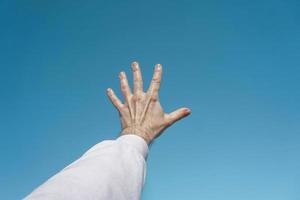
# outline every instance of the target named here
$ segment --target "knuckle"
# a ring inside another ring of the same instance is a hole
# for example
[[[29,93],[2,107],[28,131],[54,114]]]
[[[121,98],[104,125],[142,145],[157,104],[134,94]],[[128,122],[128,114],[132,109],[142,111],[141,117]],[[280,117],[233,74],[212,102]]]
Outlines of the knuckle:
[[[135,79],[134,77],[134,82],[138,82],[141,83],[142,81],[142,79],[138,77],[136,77]]]
[[[122,112],[124,111],[125,107],[125,105],[120,105],[119,107],[119,111]]]
[[[159,100],[158,99],[157,95],[153,95],[152,97],[151,95],[151,101],[155,102]]]
[[[159,83],[158,84],[160,83],[160,79],[158,78],[154,78],[151,80],[155,83]]]
[[[139,67],[137,63],[136,63],[132,65],[132,70],[135,72],[139,70]]]
[[[133,101],[138,102],[141,100],[141,96],[139,95],[134,95],[133,97]]]
[[[146,98],[146,94],[145,93],[141,91],[137,91],[136,95],[134,96],[136,96],[136,100],[138,101],[142,101]]]
[[[167,120],[165,123],[167,127],[172,125],[172,120]]]
[[[121,88],[122,91],[125,91],[126,90],[126,86],[124,85],[122,85]]]
[[[173,123],[173,119],[171,115],[167,114],[165,116],[165,125],[168,126],[172,125]]]

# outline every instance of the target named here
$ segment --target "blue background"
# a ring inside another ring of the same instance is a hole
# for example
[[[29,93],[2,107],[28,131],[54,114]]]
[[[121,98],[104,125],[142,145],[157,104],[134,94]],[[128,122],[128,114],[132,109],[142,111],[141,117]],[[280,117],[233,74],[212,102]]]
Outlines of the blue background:
[[[152,74],[154,64],[162,63],[164,70],[161,92],[161,102],[166,112],[170,112],[179,107],[186,106],[192,108],[192,115],[171,127],[152,145],[148,160],[147,180],[142,200],[162,199],[245,200],[293,200],[300,199],[300,17],[300,1],[266,0],[242,1],[238,0],[224,1],[209,0],[205,1],[103,1],[89,0],[69,1],[63,0],[41,1],[2,1],[0,3],[0,81],[1,138],[0,143],[0,199],[20,199],[48,178],[84,153],[88,148],[102,140],[116,138],[120,130],[118,115],[106,96],[105,89],[110,86],[119,93],[118,73],[124,69],[131,79],[130,62],[137,60],[141,64],[146,89]]]

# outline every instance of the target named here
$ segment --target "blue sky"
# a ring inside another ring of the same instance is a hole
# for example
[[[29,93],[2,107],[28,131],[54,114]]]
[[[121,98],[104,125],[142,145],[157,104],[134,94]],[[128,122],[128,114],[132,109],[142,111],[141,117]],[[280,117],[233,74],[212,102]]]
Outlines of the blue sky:
[[[159,199],[248,200],[295,200],[300,198],[300,112],[300,1],[267,0],[241,1],[236,0],[222,1],[211,0],[203,1],[190,0],[184,1],[80,1],[57,0],[53,1],[13,1],[1,0],[0,5],[0,87],[1,133],[0,148],[1,163],[0,168],[0,199],[20,199],[48,178],[81,155],[94,144],[103,140],[116,138],[120,131],[118,115],[106,96],[105,89],[111,87],[119,92],[118,73],[123,69],[131,79],[130,62],[139,61],[142,68],[146,89],[152,74],[154,64],[161,63],[164,69],[160,98],[166,113],[185,105],[192,109],[192,115],[171,127],[152,145],[148,160],[147,182],[144,189],[143,200]]]

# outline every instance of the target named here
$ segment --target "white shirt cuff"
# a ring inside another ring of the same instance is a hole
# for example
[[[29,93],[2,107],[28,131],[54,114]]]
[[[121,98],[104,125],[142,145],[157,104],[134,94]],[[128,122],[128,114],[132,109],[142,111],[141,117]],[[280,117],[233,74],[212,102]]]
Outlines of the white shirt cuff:
[[[127,143],[129,145],[134,147],[138,152],[142,154],[142,155],[146,160],[149,150],[149,149],[148,145],[144,139],[139,136],[131,134],[125,134],[127,135],[123,135],[118,138],[117,139],[118,142]]]

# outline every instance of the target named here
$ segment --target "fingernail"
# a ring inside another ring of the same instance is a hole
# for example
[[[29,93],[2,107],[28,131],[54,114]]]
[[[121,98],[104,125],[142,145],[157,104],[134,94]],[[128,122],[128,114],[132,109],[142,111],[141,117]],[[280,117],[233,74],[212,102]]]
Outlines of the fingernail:
[[[137,68],[138,64],[135,60],[132,64],[133,69],[134,68]]]
[[[107,92],[110,92],[111,90],[111,88],[107,88]]]
[[[186,111],[187,113],[191,113],[191,110],[187,108],[186,107]]]
[[[120,72],[119,77],[124,77],[125,76],[125,72],[121,71],[123,72]]]
[[[157,70],[161,70],[162,67],[161,64],[157,64],[156,67]]]

